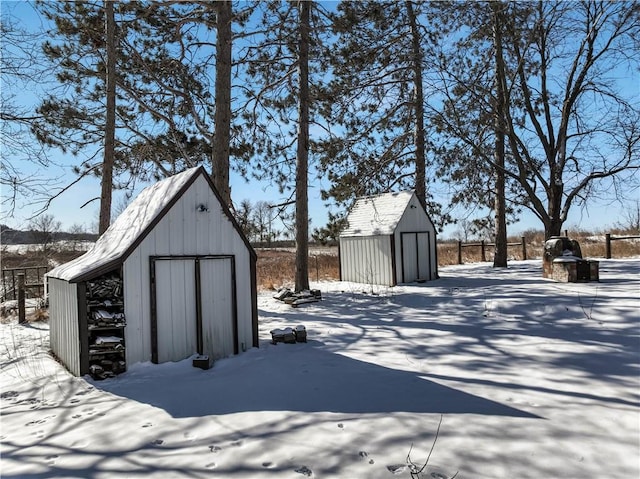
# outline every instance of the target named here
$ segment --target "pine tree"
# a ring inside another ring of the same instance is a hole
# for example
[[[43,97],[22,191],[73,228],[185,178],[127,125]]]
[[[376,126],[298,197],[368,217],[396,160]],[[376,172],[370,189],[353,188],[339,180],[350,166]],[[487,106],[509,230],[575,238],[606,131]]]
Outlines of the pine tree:
[[[246,127],[247,143],[253,142],[253,149],[247,150],[245,174],[262,179],[267,179],[278,185],[281,192],[290,194],[287,204],[295,204],[296,271],[295,291],[309,289],[308,268],[308,246],[309,234],[308,197],[309,161],[312,146],[309,131],[318,107],[319,83],[325,79],[320,57],[326,14],[317,3],[304,1],[284,2],[275,0],[261,4],[261,17],[256,23],[251,39],[240,55],[246,62],[246,73],[249,81],[255,88],[245,90],[243,118]]]
[[[322,168],[332,182],[324,197],[340,203],[350,203],[355,197],[409,187],[414,188],[422,203],[433,213],[438,213],[437,205],[427,197],[426,188],[427,139],[424,116],[424,106],[427,100],[424,91],[424,73],[427,67],[425,52],[426,45],[435,40],[435,33],[429,30],[424,13],[430,5],[407,0],[403,2],[384,1],[346,2],[339,4],[334,27],[336,39],[330,50],[333,70],[333,78],[325,95],[326,99],[325,113],[334,127],[333,135],[323,144]]]

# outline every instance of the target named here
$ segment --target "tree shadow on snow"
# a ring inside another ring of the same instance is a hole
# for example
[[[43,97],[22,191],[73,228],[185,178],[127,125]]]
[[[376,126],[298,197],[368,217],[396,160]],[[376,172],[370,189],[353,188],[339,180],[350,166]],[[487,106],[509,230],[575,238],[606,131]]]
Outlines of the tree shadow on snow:
[[[113,380],[96,383],[103,390],[163,409],[174,417],[195,417],[257,411],[328,412],[357,414],[406,412],[415,413],[464,414],[494,415],[527,418],[540,418],[535,415],[425,379],[414,373],[383,367],[330,352],[320,342],[310,341],[309,343],[266,345],[259,350],[252,350],[239,357],[227,359],[207,371],[193,370],[186,360],[170,367],[160,366],[127,373]]]

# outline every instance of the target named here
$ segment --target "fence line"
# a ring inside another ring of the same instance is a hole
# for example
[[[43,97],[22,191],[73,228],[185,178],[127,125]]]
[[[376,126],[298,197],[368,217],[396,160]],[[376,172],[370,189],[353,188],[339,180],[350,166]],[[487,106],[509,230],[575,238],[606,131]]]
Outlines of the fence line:
[[[34,267],[12,268],[2,269],[2,290],[1,301],[5,301],[10,299],[17,300],[19,292],[18,284],[20,275],[23,275],[24,281],[24,287],[25,291],[36,291],[28,297],[42,297],[44,294],[44,275],[50,268],[47,266],[32,266]]]
[[[634,235],[636,236],[624,236],[614,237],[609,233],[605,233],[605,256],[607,259],[611,259],[611,241],[623,240],[636,239],[640,239],[640,236]]]
[[[462,248],[471,247],[481,247],[481,261],[484,262],[486,261],[486,247],[495,247],[495,243],[489,243],[482,240],[480,242],[472,243],[464,243],[461,241],[457,241],[458,247],[458,264],[463,264],[462,259]],[[507,243],[507,247],[512,246],[522,246],[522,259],[525,260],[527,259],[527,255],[525,238],[521,236],[521,241],[516,243]]]

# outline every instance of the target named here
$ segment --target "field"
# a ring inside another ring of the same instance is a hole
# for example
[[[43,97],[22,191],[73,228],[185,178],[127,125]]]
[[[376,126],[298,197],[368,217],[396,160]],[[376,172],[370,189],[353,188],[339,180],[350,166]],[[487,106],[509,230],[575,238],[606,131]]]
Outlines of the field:
[[[45,253],[36,245],[2,245],[2,268],[14,268],[32,266],[39,266],[44,264],[55,265],[68,261],[82,254],[92,244],[88,243],[71,243],[67,242],[53,247]],[[292,287],[295,274],[295,251],[294,247],[266,248],[257,247],[257,280],[260,289],[273,290],[283,287]],[[309,281],[327,281],[339,279],[339,263],[337,247],[324,247],[311,245],[309,257]],[[605,241],[604,234],[596,234],[588,232],[569,231],[569,235],[580,243],[583,256],[589,258],[603,258],[605,254]],[[458,264],[457,241],[439,241],[438,246],[438,262],[441,267]],[[640,239],[616,241],[612,243],[613,258],[619,258],[640,256]],[[539,232],[526,233],[527,259],[542,259],[545,236]],[[465,264],[481,262],[480,247],[464,247],[461,261]],[[522,260],[522,246],[509,247],[509,261]],[[493,247],[486,247],[486,262],[493,261]],[[619,231],[615,234],[621,236],[631,235],[632,232]],[[521,242],[521,238],[510,238],[509,243]]]
[[[387,288],[328,280],[311,284],[323,291],[323,301],[295,309],[273,299],[266,289],[259,294],[260,347],[218,362],[207,372],[191,367],[189,360],[161,365],[137,364],[116,378],[103,381],[71,377],[48,353],[48,324],[41,321],[19,326],[13,318],[0,323],[1,450],[3,478],[257,478],[409,478],[414,465],[428,463],[418,478],[457,479],[632,478],[640,476],[640,258],[601,260],[598,283],[558,283],[543,279],[539,260],[513,261],[508,269],[493,270],[488,263],[441,267],[441,279],[423,284]],[[271,345],[270,330],[300,324],[307,327],[308,343]]]

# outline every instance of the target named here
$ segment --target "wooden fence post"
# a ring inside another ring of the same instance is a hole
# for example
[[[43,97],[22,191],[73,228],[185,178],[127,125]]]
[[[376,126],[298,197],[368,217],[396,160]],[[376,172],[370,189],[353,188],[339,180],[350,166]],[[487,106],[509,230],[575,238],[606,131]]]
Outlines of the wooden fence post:
[[[606,259],[611,259],[611,234],[606,232],[605,237],[605,255]]]
[[[25,323],[26,321],[25,293],[25,273],[18,273],[18,313],[19,323]]]
[[[522,256],[523,260],[527,260],[527,256],[526,247],[525,236],[521,237],[522,249]]]
[[[462,242],[460,239],[458,242],[458,263],[459,265],[463,264],[462,261]]]
[[[485,241],[483,240],[481,240],[481,261],[484,262],[486,261],[485,246]]]

